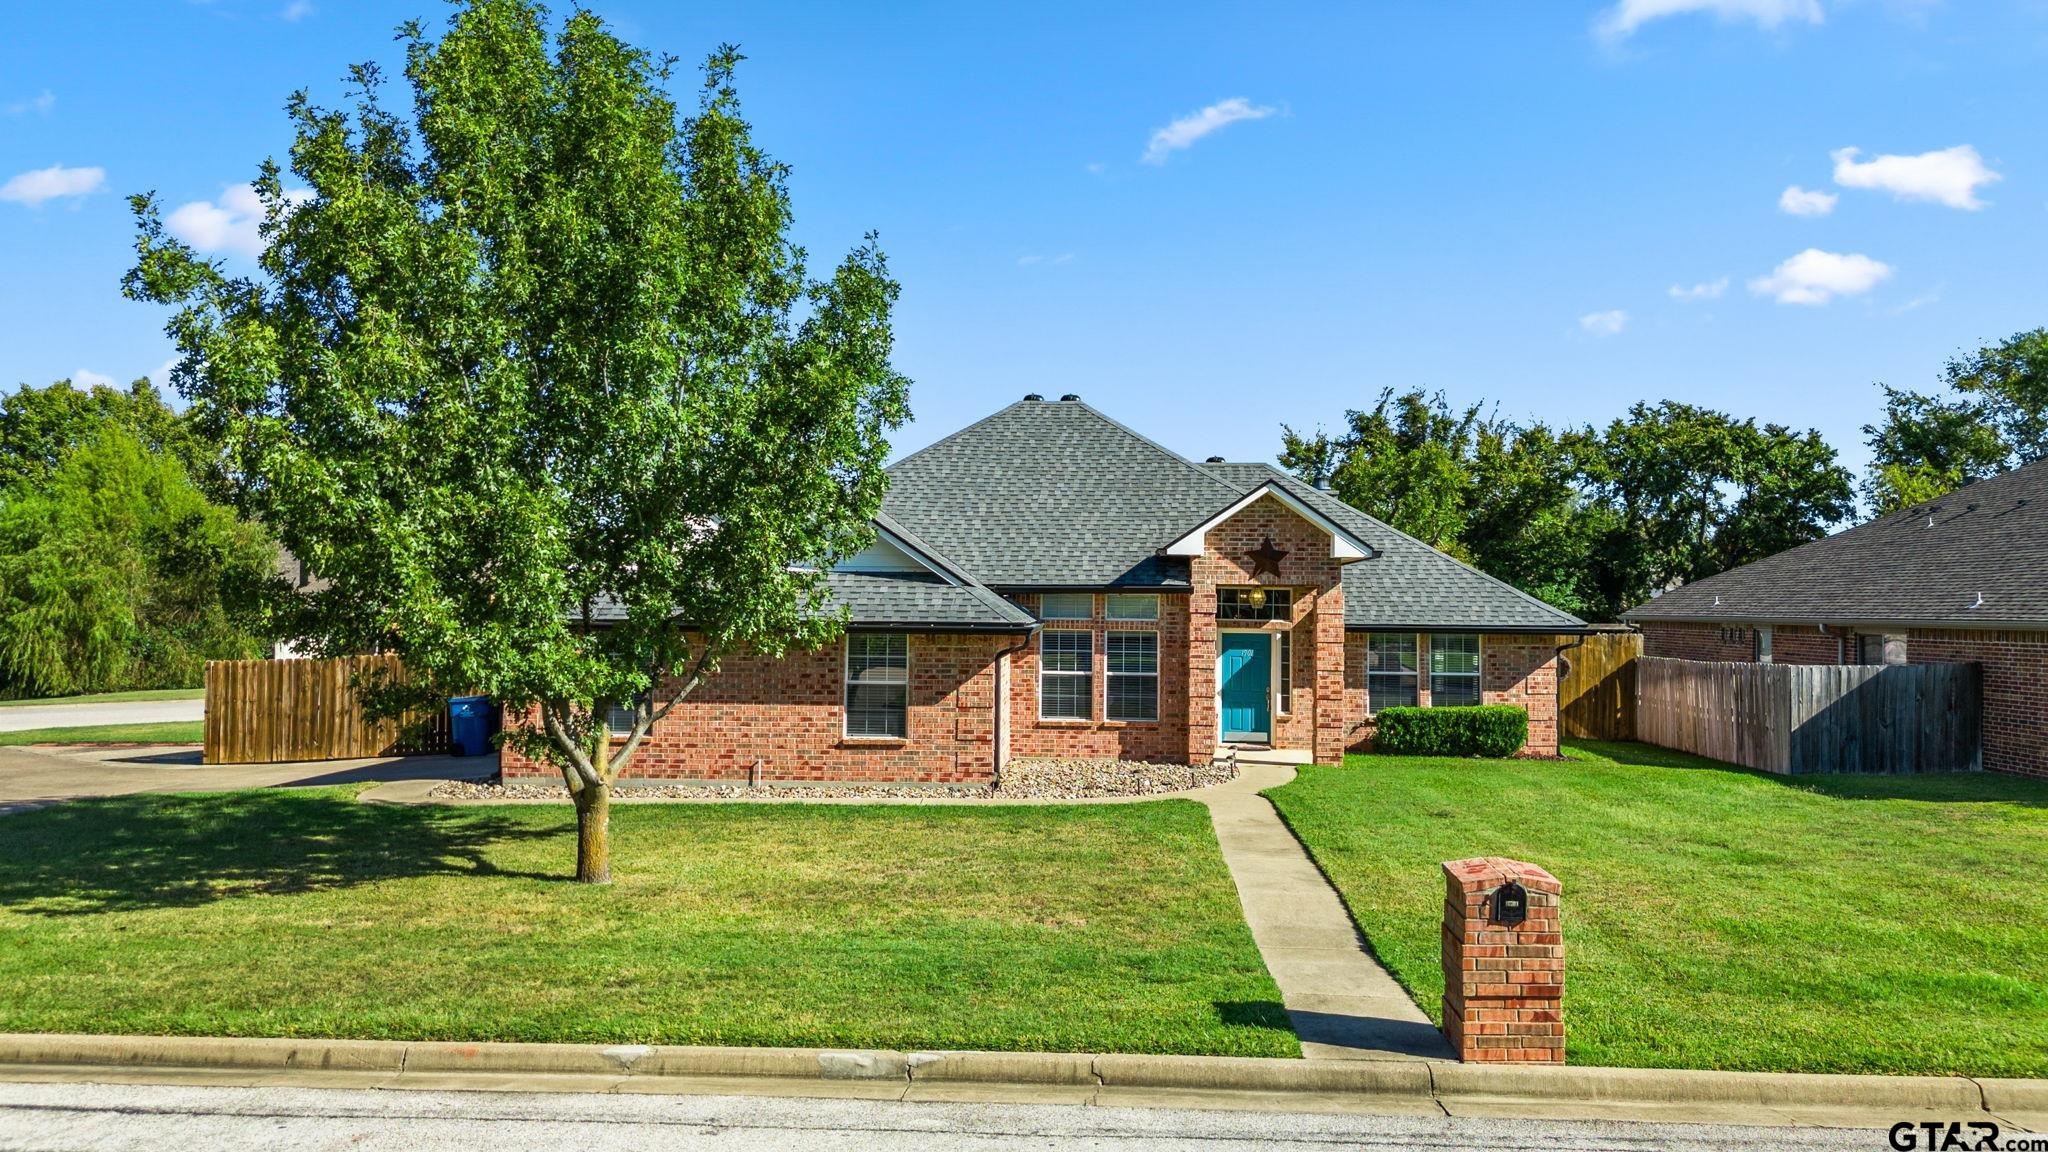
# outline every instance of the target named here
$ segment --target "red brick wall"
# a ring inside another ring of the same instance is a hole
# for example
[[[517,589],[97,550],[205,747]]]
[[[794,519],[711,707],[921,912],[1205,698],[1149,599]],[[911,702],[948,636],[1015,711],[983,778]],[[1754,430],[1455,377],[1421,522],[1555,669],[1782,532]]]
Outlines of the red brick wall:
[[[1019,641],[1019,636],[918,634],[909,635],[908,740],[850,738],[843,735],[843,641],[812,653],[793,653],[779,660],[753,656],[732,657],[651,733],[621,776],[626,779],[746,781],[755,762],[760,761],[760,780],[772,782],[988,783],[994,775],[995,654]],[[505,778],[559,777],[556,769],[531,762],[508,749],[500,759]]]
[[[1046,621],[1046,631],[1090,631],[1093,635],[1092,720],[1041,720],[1039,699],[1040,647],[1037,636],[1011,657],[1009,754],[1013,757],[1070,756],[1182,763],[1187,749],[1188,597],[1174,593],[1161,593],[1158,621],[1105,620],[1105,596],[1094,594],[1091,620]],[[1156,631],[1159,635],[1160,680],[1158,722],[1108,721],[1105,717],[1106,666],[1105,635],[1112,631]],[[1014,597],[1017,603],[1036,614],[1042,597],[1032,594]]]
[[[1557,648],[1561,639],[1547,635],[1481,634],[1481,699],[1483,704],[1510,704],[1522,707],[1529,715],[1529,734],[1523,752],[1537,755],[1556,755],[1559,749]],[[1374,727],[1369,708],[1366,632],[1353,631],[1345,636],[1344,694],[1347,723],[1347,746],[1354,751],[1368,751]],[[1428,633],[1417,636],[1418,705],[1426,707],[1430,704]]]
[[[1908,663],[1975,663],[1982,666],[1984,701],[1983,742],[1985,769],[2048,778],[2048,633],[1916,629],[1907,631]],[[1648,622],[1643,625],[1645,655],[1674,658],[1749,661],[1753,654],[1749,626],[1739,626],[1744,639],[1740,644],[1721,644],[1719,624],[1686,622]],[[1812,625],[1773,626],[1773,661],[1792,664],[1832,664],[1858,660],[1858,633],[1844,629],[1823,634]]]
[[[1645,656],[1725,662],[1749,662],[1754,659],[1756,627],[1746,624],[1720,624],[1688,622],[1647,622],[1641,626]],[[1853,662],[1856,654],[1854,634],[1834,629],[1825,634],[1813,625],[1778,625],[1772,627],[1772,661],[1779,663],[1808,665]]]
[[[1185,763],[1202,763],[1214,757],[1217,733],[1215,707],[1218,622],[1215,613],[1218,586],[1290,587],[1294,597],[1294,619],[1270,624],[1222,622],[1225,627],[1265,630],[1286,629],[1293,631],[1297,674],[1307,666],[1313,674],[1295,679],[1293,708],[1287,717],[1275,717],[1274,746],[1310,750],[1317,763],[1339,763],[1344,743],[1343,647],[1344,643],[1341,565],[1332,557],[1330,536],[1272,496],[1265,496],[1207,533],[1204,555],[1190,558],[1189,639],[1187,655],[1189,706]],[[1269,538],[1288,554],[1279,562],[1280,575],[1254,575],[1248,553]]]
[[[1754,656],[1753,631],[1747,626],[1684,622],[1652,622],[1643,624],[1644,656],[1702,661],[1733,662],[1749,662]]]

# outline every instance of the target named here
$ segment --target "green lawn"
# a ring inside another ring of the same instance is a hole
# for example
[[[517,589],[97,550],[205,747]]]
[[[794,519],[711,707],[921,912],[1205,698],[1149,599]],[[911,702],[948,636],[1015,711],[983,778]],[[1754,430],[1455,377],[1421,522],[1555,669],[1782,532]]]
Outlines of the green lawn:
[[[1374,949],[1431,1015],[1440,1019],[1439,923],[1444,891],[1440,861],[1498,854],[1544,865],[1565,885],[1567,1061],[1578,1064],[1804,1071],[2048,1076],[2048,783],[1987,774],[1780,779],[1637,744],[1585,744],[1566,762],[1351,757],[1343,767],[1311,768],[1269,796],[1340,890]]]
[[[97,703],[203,699],[206,691],[202,688],[166,689],[138,690],[57,697],[0,700],[0,707],[41,706]]]
[[[203,742],[204,721],[171,721],[166,722],[69,726],[0,732],[0,746],[18,746],[35,744],[173,743],[178,744],[198,744]]]
[[[582,888],[562,879],[573,863],[572,815],[566,807],[389,807],[356,803],[351,788],[80,800],[0,820],[0,1031],[39,1031],[1174,1052],[1295,1056],[1300,1052],[1241,914],[1205,811],[1193,802],[988,809],[771,805],[627,805],[614,810],[614,886]]]

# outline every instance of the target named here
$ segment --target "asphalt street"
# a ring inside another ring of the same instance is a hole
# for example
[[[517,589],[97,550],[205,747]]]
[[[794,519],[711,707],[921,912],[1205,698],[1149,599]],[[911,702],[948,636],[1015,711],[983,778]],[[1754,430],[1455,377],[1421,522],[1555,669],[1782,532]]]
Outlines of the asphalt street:
[[[1882,1148],[1883,1132],[1845,1129],[1317,1114],[1050,1105],[916,1103],[872,1100],[566,1093],[466,1092],[66,1083],[0,1083],[0,1149],[162,1152],[166,1149],[275,1150],[489,1149],[493,1152],[690,1149],[748,1152],[887,1148],[894,1152],[1078,1149],[1159,1152],[1180,1149],[1506,1149],[1649,1150]]]
[[[134,701],[55,705],[19,705],[0,708],[0,731],[15,731],[49,728],[116,724],[133,724],[196,721],[204,717],[204,701],[200,699],[184,700]]]

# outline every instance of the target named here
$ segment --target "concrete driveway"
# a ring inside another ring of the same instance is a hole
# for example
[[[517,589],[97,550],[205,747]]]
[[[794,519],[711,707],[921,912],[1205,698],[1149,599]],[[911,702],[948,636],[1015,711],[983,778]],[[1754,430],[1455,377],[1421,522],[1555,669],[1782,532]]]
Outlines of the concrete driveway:
[[[480,778],[497,772],[496,754],[474,757],[425,756],[248,765],[201,765],[197,746],[148,746],[144,747],[0,747],[0,814],[70,799],[152,792],[224,791],[268,787],[308,787],[363,781]]]
[[[104,702],[58,705],[27,705],[0,707],[0,732],[47,728],[115,724],[161,723],[202,720],[205,702],[201,699],[181,700]]]

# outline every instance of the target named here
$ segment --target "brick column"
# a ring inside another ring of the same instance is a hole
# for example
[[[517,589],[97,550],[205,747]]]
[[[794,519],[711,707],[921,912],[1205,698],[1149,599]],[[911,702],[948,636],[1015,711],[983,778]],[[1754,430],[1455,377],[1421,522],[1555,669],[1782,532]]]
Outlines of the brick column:
[[[1315,727],[1312,743],[1313,758],[1316,763],[1330,765],[1342,763],[1346,743],[1344,598],[1341,583],[1334,581],[1316,594],[1313,619],[1315,658],[1313,682]]]
[[[1560,918],[1560,881],[1539,866],[1498,857],[1445,861],[1446,894],[1441,955],[1444,974],[1443,1032],[1462,1061],[1564,1064],[1563,984],[1564,966]],[[1495,923],[1490,917],[1489,896],[1511,879],[1527,889],[1527,918],[1514,927]]]

